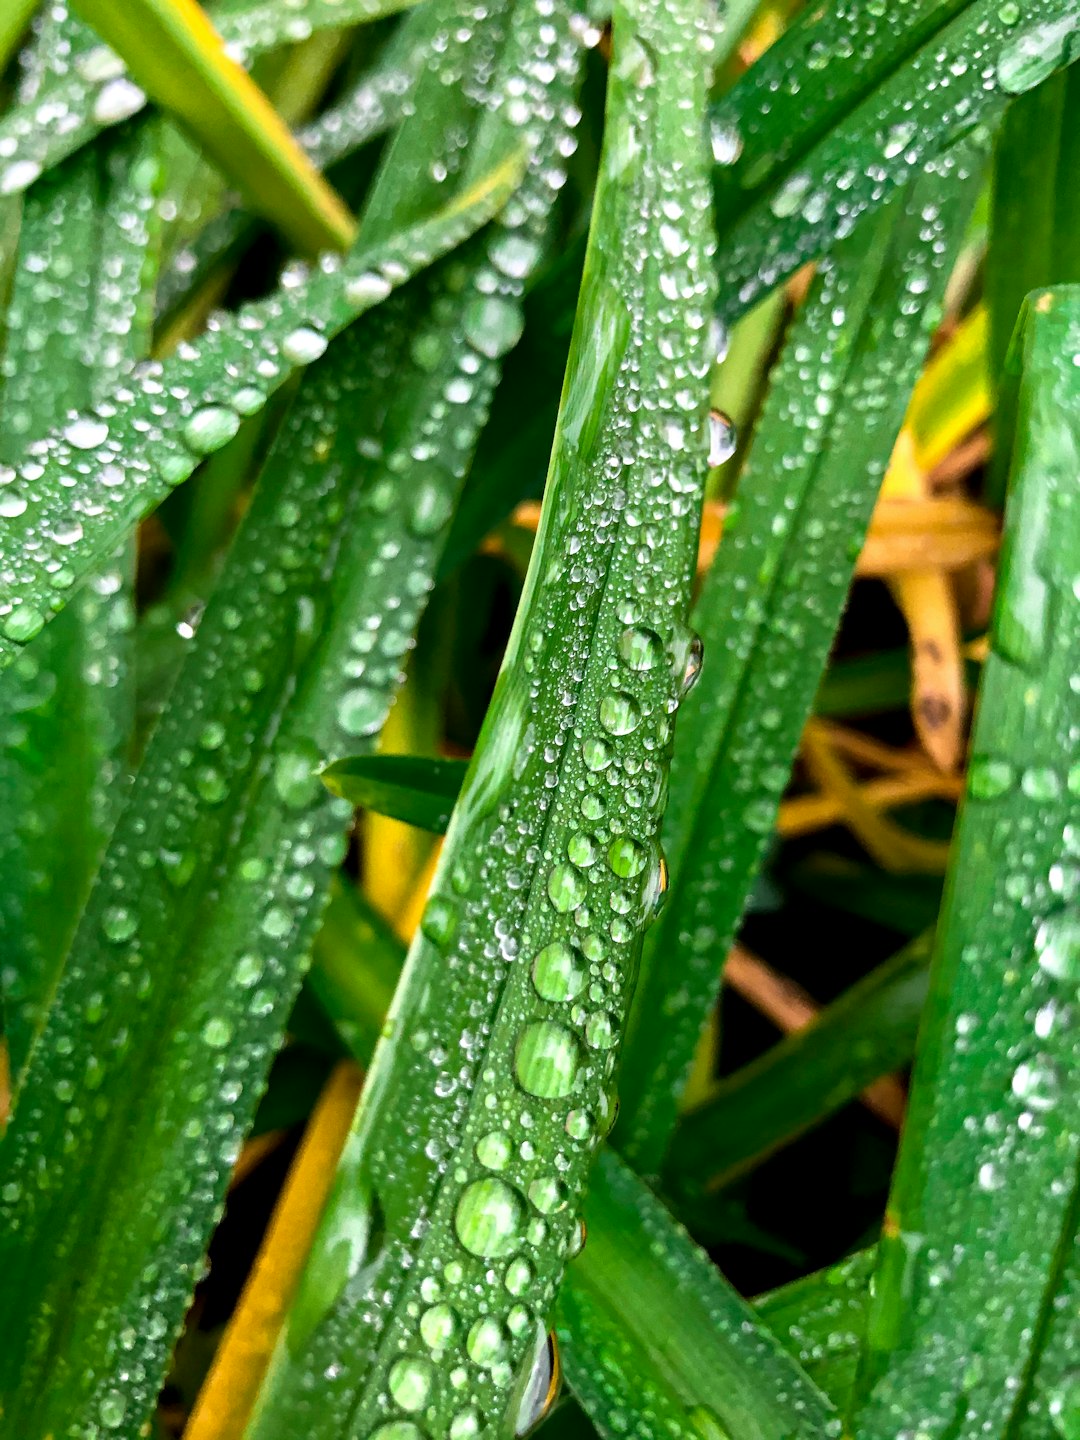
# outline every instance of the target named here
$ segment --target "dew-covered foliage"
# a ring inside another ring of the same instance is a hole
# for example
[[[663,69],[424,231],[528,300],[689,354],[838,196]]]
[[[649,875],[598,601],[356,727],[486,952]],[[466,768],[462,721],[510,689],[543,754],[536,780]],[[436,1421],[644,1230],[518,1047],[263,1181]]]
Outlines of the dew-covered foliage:
[[[0,33],[0,1440],[852,1440],[1080,1440],[1080,214],[1076,194],[1080,0],[295,0],[10,0]]]

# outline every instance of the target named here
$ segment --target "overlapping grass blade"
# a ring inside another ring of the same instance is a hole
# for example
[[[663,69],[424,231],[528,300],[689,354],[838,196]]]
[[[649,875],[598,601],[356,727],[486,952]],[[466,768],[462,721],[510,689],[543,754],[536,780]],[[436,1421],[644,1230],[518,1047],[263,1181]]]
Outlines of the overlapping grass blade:
[[[352,806],[370,809],[377,813],[435,833],[445,833],[453,806],[459,794],[468,762],[399,755],[354,756],[334,763],[322,770],[322,779],[332,793],[346,799]]]
[[[522,282],[539,250],[566,130],[556,124],[535,151],[518,213],[343,337],[311,374],[286,424],[110,845],[3,1155],[10,1271],[27,1279],[5,1290],[4,1333],[17,1325],[0,1383],[9,1394],[0,1434],[23,1435],[94,1422],[134,1437],[155,1392],[235,1154],[283,1027],[344,842],[349,809],[328,795],[316,774],[325,757],[375,742],[438,557],[439,546],[498,372],[497,356],[514,341]],[[464,48],[461,7],[451,0],[430,15],[446,69],[471,77],[464,93],[447,84],[437,64],[424,79],[447,121],[447,143],[483,111],[489,67],[506,33],[507,9],[491,11],[487,43]],[[403,133],[393,148],[364,220],[366,230],[393,234],[428,208],[444,183],[427,166],[410,171],[400,163],[421,140]],[[567,31],[553,38],[522,34],[529,55],[551,57],[529,104],[566,110],[576,70]],[[469,162],[480,173],[507,146],[506,123],[496,112],[478,137]],[[66,1163],[40,1178],[34,1158],[54,1135]],[[80,1274],[79,1304],[56,1304],[73,1263]],[[123,1036],[102,1058],[100,1036]]]
[[[571,1265],[559,1302],[559,1335],[568,1379],[600,1434],[608,1440],[631,1432],[638,1440],[718,1440],[779,1440],[827,1435],[836,1418],[830,1403],[653,1195],[611,1151],[604,1152],[594,1172],[584,1213],[588,1243]]]
[[[130,556],[122,553],[88,585],[57,627],[24,654],[0,683],[0,932],[4,936],[3,979],[9,1059],[15,1091],[113,816],[132,721]],[[155,210],[158,174],[156,129],[93,147],[32,189],[25,202],[7,330],[4,385],[0,396],[1,460],[18,460],[26,439],[51,427],[71,408],[86,406],[148,350],[159,233]],[[51,16],[38,41],[47,49],[72,42],[71,25]]]
[[[632,1015],[618,1140],[638,1167],[651,1172],[658,1166],[674,1121],[676,1104],[706,1015],[714,1000],[722,964],[773,828],[775,814],[847,595],[854,563],[937,313],[937,305],[981,175],[983,150],[965,146],[936,165],[894,206],[871,218],[823,265],[778,368],[737,494],[737,512],[705,583],[693,620],[704,644],[703,678],[688,702],[674,762],[664,840],[673,874],[667,906],[646,944]]]
[[[324,264],[301,285],[284,287],[267,300],[250,303],[165,362],[148,364],[93,409],[32,446],[23,465],[1,474],[0,502],[8,518],[0,543],[6,581],[0,601],[0,663],[9,662],[67,602],[73,588],[133,524],[194,470],[200,459],[224,445],[289,377],[321,355],[330,339],[415,272],[468,237],[501,207],[519,176],[519,161],[505,158],[459,198],[429,219],[386,231],[380,241],[360,245],[343,261]],[[73,474],[79,482],[74,490],[66,482]]]
[[[37,104],[20,104],[0,118],[0,195],[20,193],[45,170],[80,148],[104,128],[126,120],[145,107],[147,96],[126,73],[122,61],[106,45],[100,45],[57,67]],[[310,36],[319,29],[363,22],[407,7],[408,0],[307,0],[300,7],[255,0],[249,5],[229,6],[218,17],[218,31],[231,52],[246,61],[278,46]],[[120,12],[124,6],[109,7]]]
[[[73,0],[79,12],[126,63],[134,81],[183,125],[205,152],[248,197],[255,209],[272,221],[300,252],[309,253],[348,247],[356,228],[343,202],[321,177],[262,91],[225,48],[224,42],[195,0],[129,0],[121,7],[108,0]]]
[[[671,1185],[698,1189],[727,1182],[853,1099],[874,1080],[911,1060],[926,990],[931,936],[914,942],[824,1010],[811,1025],[791,1035],[723,1081],[705,1104],[685,1115],[675,1132],[666,1167]]]
[[[702,15],[695,2],[617,8],[604,154],[583,291],[538,546],[504,667],[397,996],[263,1402],[250,1433],[275,1437],[365,1435],[379,1423],[406,1428],[418,1394],[436,1433],[494,1430],[527,1383],[568,1247],[577,1241],[577,1209],[593,1149],[605,1125],[618,1034],[640,933],[659,880],[655,840],[671,720],[684,665],[682,607],[691,574],[705,457],[704,407],[711,286],[703,125],[704,83],[696,52]],[[329,1370],[336,1382],[310,1404],[310,1387]],[[512,36],[528,55],[536,43],[516,25]]]
[[[851,1429],[867,1440],[912,1428],[929,1438],[1009,1434],[1018,1391],[1033,1368],[1076,1226],[1080,1123],[1075,992],[1080,953],[1075,880],[1080,842],[1080,773],[1072,762],[1080,719],[1080,699],[1073,684],[1080,630],[1080,603],[1074,583],[1080,561],[1080,521],[1075,494],[1075,459],[1080,441],[1076,355],[1080,350],[1080,289],[1067,287],[1032,297],[1019,345],[1023,363],[1010,499],[991,642],[978,703],[967,789],[953,850],[909,1110],[885,1222]]]
[[[840,1410],[847,1404],[854,1383],[858,1356],[864,1332],[875,1253],[872,1249],[859,1252],[841,1262],[757,1298],[753,1306],[778,1339]]]
[[[1022,6],[991,0],[909,0],[893,15],[868,2],[841,8],[810,8],[783,41],[735,85],[714,111],[722,315],[734,316],[799,266],[851,232],[861,215],[880,204],[963,136],[995,123],[1008,102],[1072,60],[1071,38],[1080,21],[1076,0],[1038,0]]]
[[[989,327],[988,366],[992,384],[997,390],[993,427],[996,439],[988,486],[992,500],[1003,504],[1011,448],[1015,387],[1003,383],[1005,360],[1023,300],[1030,291],[1052,284],[1080,282],[1080,199],[1071,178],[1080,163],[1080,70],[1072,68],[1048,79],[1020,99],[1007,113],[996,145],[985,285]]]

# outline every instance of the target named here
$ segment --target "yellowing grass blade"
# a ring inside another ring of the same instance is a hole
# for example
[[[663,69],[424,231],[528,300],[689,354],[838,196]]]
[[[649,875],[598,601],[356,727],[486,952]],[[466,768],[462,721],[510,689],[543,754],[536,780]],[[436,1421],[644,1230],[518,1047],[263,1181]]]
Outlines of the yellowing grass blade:
[[[224,44],[201,8],[191,0],[75,0],[78,11],[124,59],[137,83],[155,100],[174,115],[246,196],[254,208],[277,226],[298,249],[307,252],[346,248],[354,235],[354,222],[341,200],[318,174],[264,94],[225,50]]]

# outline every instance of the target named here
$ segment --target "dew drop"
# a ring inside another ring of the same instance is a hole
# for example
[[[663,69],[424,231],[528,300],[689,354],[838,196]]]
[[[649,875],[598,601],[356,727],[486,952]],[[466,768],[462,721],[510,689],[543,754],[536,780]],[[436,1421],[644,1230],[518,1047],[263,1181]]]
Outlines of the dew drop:
[[[629,837],[621,836],[613,841],[609,848],[608,859],[612,873],[621,878],[634,878],[644,870],[647,862],[647,852],[643,846]]]
[[[649,671],[657,666],[663,658],[663,645],[658,635],[648,628],[632,626],[624,631],[619,640],[619,653],[631,670],[639,672]]]
[[[1056,1103],[1060,1089],[1060,1078],[1053,1063],[1043,1060],[1021,1063],[1013,1074],[1011,1086],[1014,1095],[1031,1110],[1044,1111],[1052,1109]]]
[[[968,776],[968,787],[973,798],[986,800],[993,799],[1007,792],[1015,782],[1015,772],[1011,764],[1006,760],[984,755],[976,755],[971,758]]]
[[[999,54],[996,70],[998,83],[1007,94],[1018,94],[1027,91],[1047,78],[1066,59],[1070,38],[1078,27],[1075,14],[1067,13],[1057,18],[1041,22],[1011,38]]]
[[[537,1340],[528,1359],[527,1378],[515,1413],[513,1432],[516,1440],[529,1435],[551,1412],[558,1397],[561,1380],[561,1366],[555,1333],[545,1334],[540,1326]]]
[[[1047,973],[1059,979],[1068,980],[1080,979],[1080,917],[1070,911],[1063,911],[1047,918],[1038,929],[1035,939],[1035,947],[1039,965]]]
[[[124,75],[111,80],[102,86],[95,99],[92,112],[95,122],[103,126],[116,124],[138,112],[146,103],[146,93]]]
[[[431,1362],[423,1358],[403,1356],[394,1363],[389,1373],[388,1386],[391,1395],[397,1405],[405,1411],[412,1412],[422,1409],[427,1402],[430,1393],[434,1372]]]
[[[104,421],[89,417],[79,417],[67,425],[64,430],[64,438],[73,448],[84,451],[95,449],[105,443],[109,435],[109,427]]]
[[[413,1421],[394,1420],[381,1425],[369,1435],[369,1440],[428,1440],[423,1431]]]
[[[502,1171],[509,1161],[512,1150],[511,1142],[502,1131],[493,1131],[482,1136],[476,1145],[475,1150],[478,1161],[486,1168],[493,1171]]]
[[[440,1303],[430,1307],[420,1316],[419,1327],[421,1336],[426,1344],[433,1350],[438,1351],[443,1349],[450,1343],[456,1328],[456,1317],[450,1306]]]
[[[587,890],[587,881],[573,865],[563,864],[553,868],[548,877],[547,888],[548,897],[555,910],[560,913],[567,913],[577,908],[584,900]]]
[[[207,1045],[214,1049],[221,1049],[227,1046],[233,1035],[233,1028],[230,1022],[222,1017],[212,1017],[205,1024],[202,1031],[202,1038]]]
[[[486,1316],[477,1321],[469,1331],[466,1341],[466,1349],[471,1359],[476,1363],[486,1368],[490,1368],[504,1357],[508,1346],[509,1337],[502,1324],[491,1316]]]
[[[241,418],[231,409],[223,406],[211,405],[197,410],[186,423],[183,432],[184,439],[189,448],[197,455],[207,455],[220,448],[238,432]]]
[[[301,326],[290,332],[281,342],[281,350],[286,359],[297,365],[309,364],[320,358],[326,351],[328,342],[325,336],[311,327]]]
[[[2,621],[3,634],[10,640],[19,644],[28,642],[41,631],[45,623],[45,618],[41,611],[29,604],[24,603],[15,607]]]
[[[500,1179],[486,1177],[469,1184],[462,1192],[455,1211],[455,1231],[461,1244],[470,1254],[487,1259],[509,1256],[520,1246],[525,1213],[524,1201],[518,1191]],[[445,1310],[444,1306],[432,1308]]]
[[[101,1424],[107,1429],[117,1429],[122,1425],[126,1414],[127,1404],[125,1396],[119,1392],[114,1390],[106,1393],[100,1402],[98,1414]]]
[[[523,317],[519,306],[512,301],[498,296],[476,296],[468,303],[463,320],[466,338],[479,353],[491,359],[497,359],[512,348],[519,338],[523,327]]]
[[[634,698],[625,692],[611,692],[602,699],[599,709],[599,719],[604,728],[612,735],[621,736],[632,733],[640,724],[641,716],[640,710]]]
[[[711,468],[720,466],[727,462],[735,452],[737,441],[736,429],[733,423],[722,411],[712,410],[709,415],[709,442],[708,463]]]
[[[581,1057],[578,1041],[566,1027],[552,1021],[536,1021],[525,1026],[519,1036],[515,1051],[514,1063],[517,1080],[526,1093],[545,1099],[562,1098],[572,1093],[578,1081]]]
[[[586,1019],[585,1030],[586,1042],[592,1049],[607,1050],[615,1045],[617,1038],[617,1027],[613,1016],[608,1011],[596,1011]]]
[[[543,999],[558,1003],[571,1000],[579,994],[584,985],[586,977],[585,961],[580,951],[562,941],[556,941],[543,948],[534,958],[532,970],[533,983],[537,992]]]
[[[376,690],[365,686],[358,686],[347,691],[340,699],[337,710],[337,720],[342,730],[348,735],[359,738],[371,736],[378,732],[383,722],[385,711],[385,700],[382,694]]]
[[[357,276],[349,278],[345,284],[345,297],[349,304],[358,307],[373,305],[386,298],[391,293],[392,287],[389,281],[379,274],[372,272],[365,272]]]

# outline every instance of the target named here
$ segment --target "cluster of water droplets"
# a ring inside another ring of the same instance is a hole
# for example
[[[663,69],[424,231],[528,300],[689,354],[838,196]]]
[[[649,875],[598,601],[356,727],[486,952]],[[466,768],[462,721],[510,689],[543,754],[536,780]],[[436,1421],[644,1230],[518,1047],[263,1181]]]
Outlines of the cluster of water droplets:
[[[818,73],[857,75],[860,87],[893,56],[890,36],[905,22],[906,7],[861,6],[849,17],[842,5],[829,23],[810,26],[758,60],[749,75],[720,102],[713,117],[713,147],[719,188],[718,221],[724,240],[725,312],[737,314],[804,261],[852,231],[859,218],[962,136],[992,123],[1008,98],[1033,87],[1069,60],[1076,42],[1077,15],[1051,3],[1026,8],[1009,0],[996,5],[970,7],[955,17],[928,45],[905,61],[905,86],[882,86],[848,116],[839,107],[844,84],[817,85]],[[797,168],[789,168],[790,141],[810,124],[826,128],[845,139]]]

